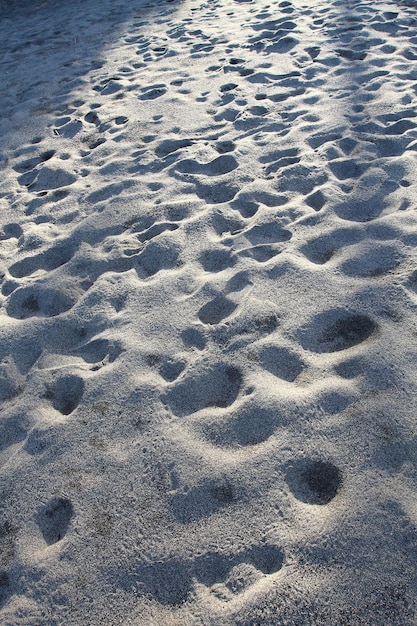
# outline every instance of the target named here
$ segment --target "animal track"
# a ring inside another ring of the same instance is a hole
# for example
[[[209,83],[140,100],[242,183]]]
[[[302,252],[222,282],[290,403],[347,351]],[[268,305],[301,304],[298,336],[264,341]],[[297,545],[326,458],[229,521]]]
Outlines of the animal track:
[[[52,545],[63,539],[67,532],[71,519],[75,515],[71,501],[65,498],[60,497],[51,499],[37,514],[36,519],[39,528],[45,541],[48,546]]]

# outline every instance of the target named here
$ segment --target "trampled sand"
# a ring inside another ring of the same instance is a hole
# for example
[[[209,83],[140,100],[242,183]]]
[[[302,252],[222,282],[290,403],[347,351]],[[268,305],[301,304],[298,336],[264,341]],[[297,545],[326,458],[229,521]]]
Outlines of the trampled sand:
[[[417,6],[416,2],[332,0],[201,0],[1,1],[0,6],[0,277],[0,451],[1,473],[0,548],[0,622],[2,626],[285,626],[411,626],[417,624],[417,413],[416,409],[417,319]]]

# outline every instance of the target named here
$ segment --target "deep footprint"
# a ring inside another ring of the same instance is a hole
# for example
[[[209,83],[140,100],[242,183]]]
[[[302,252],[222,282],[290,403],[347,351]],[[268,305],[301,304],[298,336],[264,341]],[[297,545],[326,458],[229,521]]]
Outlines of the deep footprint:
[[[305,503],[315,505],[325,505],[335,498],[342,484],[342,472],[335,465],[330,462],[317,460],[301,460],[289,468],[287,472],[287,482],[292,492],[296,498]]]
[[[68,415],[72,413],[80,403],[84,390],[84,383],[83,379],[75,375],[68,375],[60,378],[46,387],[45,397],[51,401],[53,408],[64,415]]]
[[[63,539],[68,529],[72,517],[74,513],[70,500],[63,498],[54,498],[38,512],[37,519],[37,523],[45,541],[48,546],[54,544]]]

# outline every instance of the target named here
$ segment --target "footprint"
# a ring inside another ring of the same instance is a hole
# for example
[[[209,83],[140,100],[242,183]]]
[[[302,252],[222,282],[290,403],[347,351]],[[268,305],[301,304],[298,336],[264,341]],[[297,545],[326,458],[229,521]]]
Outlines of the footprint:
[[[366,242],[359,247],[359,252],[341,264],[341,270],[348,276],[362,278],[382,276],[393,270],[398,266],[402,259],[402,255],[396,246],[382,245],[377,245],[373,242]]]
[[[69,415],[76,409],[80,402],[84,391],[84,382],[82,378],[76,375],[66,375],[47,385],[46,386],[45,398],[51,401],[53,408],[64,415]]]
[[[200,331],[195,328],[188,328],[181,332],[181,338],[184,344],[188,348],[196,347],[198,350],[202,350],[206,347],[207,341],[204,335]]]
[[[204,305],[199,311],[198,316],[201,322],[205,324],[215,325],[218,324],[233,313],[237,307],[236,303],[222,295],[218,295],[218,296]]]
[[[42,153],[38,156],[35,156],[28,159],[15,164],[12,168],[19,173],[23,173],[32,170],[42,163],[48,161],[54,156],[55,152],[54,150],[50,150]]]
[[[137,258],[139,267],[137,268],[139,276],[143,278],[149,277],[164,269],[172,269],[177,265],[178,259],[181,249],[180,245],[167,235],[164,237],[160,236],[157,240],[151,240]],[[143,276],[141,270],[144,270],[145,274]]]
[[[173,606],[183,604],[193,589],[193,585],[197,582],[209,588],[223,599],[229,599],[231,595],[244,591],[250,587],[252,583],[266,576],[274,575],[283,568],[285,556],[283,550],[276,545],[265,544],[248,548],[236,554],[229,555],[219,552],[208,552],[191,560],[187,559],[175,558],[140,567],[138,574],[147,592],[153,596],[160,604]]]
[[[307,196],[305,199],[306,204],[316,211],[320,211],[323,207],[327,199],[324,193],[320,189]]]
[[[69,118],[64,118],[68,120],[66,123],[61,124],[62,120],[56,120],[55,127],[53,131],[56,136],[59,136],[67,139],[71,139],[83,129],[82,121],[76,119],[72,120]]]
[[[305,503],[313,505],[325,505],[335,498],[342,484],[342,473],[332,462],[317,460],[307,460],[303,459],[288,467],[286,475],[287,483],[296,498]]]
[[[229,482],[213,481],[209,481],[189,490],[185,493],[178,492],[172,497],[171,504],[171,509],[175,517],[180,523],[185,524],[207,517],[227,506],[237,501],[238,497],[235,489]]]
[[[103,339],[96,339],[73,351],[81,355],[84,360],[89,363],[98,363],[105,360],[110,363],[114,362],[121,353],[123,348],[116,342],[112,342],[107,339],[101,338]]]
[[[275,243],[289,241],[293,234],[288,230],[282,227],[280,222],[271,221],[263,224],[256,225],[241,234],[253,244]]]
[[[306,196],[312,192],[317,187],[322,185],[327,182],[327,175],[324,171],[311,167],[311,168],[298,164],[287,166],[279,176],[277,182],[279,191],[286,192],[286,191],[299,193]]]
[[[73,256],[76,250],[76,244],[66,241],[50,248],[40,254],[24,258],[10,266],[9,271],[12,277],[20,278],[28,276],[40,269],[51,271],[67,263]]]
[[[336,230],[320,236],[316,239],[308,241],[300,248],[301,252],[313,263],[321,265],[329,261],[337,251],[345,246],[350,246],[361,241],[363,237],[362,231],[356,228],[339,228]]]
[[[44,317],[54,317],[70,309],[76,303],[76,298],[72,295],[54,288],[49,288],[42,285],[33,285],[25,287],[21,287],[13,291],[6,306],[7,313],[12,317],[19,319],[26,319],[33,316]]]
[[[179,225],[175,223],[167,222],[162,222],[155,224],[143,232],[138,233],[137,237],[141,243],[148,241],[156,237],[164,232],[173,231],[178,229]]]
[[[163,158],[183,148],[191,146],[194,142],[190,139],[183,138],[185,139],[177,139],[179,140],[170,139],[162,141],[156,146],[155,151],[156,155],[160,158]]]
[[[71,501],[65,498],[60,497],[51,499],[38,513],[36,519],[39,528],[47,545],[52,545],[63,539],[68,529],[72,517],[74,513],[73,507]]]
[[[344,350],[359,344],[376,334],[378,327],[377,323],[365,314],[353,313],[343,309],[334,309],[318,315],[312,320],[307,328],[303,328],[299,333],[300,342],[303,348],[319,353],[330,353]]]
[[[20,182],[27,186],[28,190],[39,192],[53,190],[69,186],[76,182],[76,177],[73,173],[62,168],[47,166],[43,166],[39,171],[35,173],[33,180],[27,179],[28,182],[23,182],[23,177],[20,177],[19,182]]]
[[[199,436],[204,440],[219,448],[232,449],[239,449],[243,447],[249,447],[258,445],[268,440],[280,426],[287,423],[287,419],[277,407],[260,406],[253,402],[248,402],[244,405],[239,407],[234,413],[215,418],[211,416],[205,417],[193,426]]]
[[[203,251],[200,256],[199,260],[203,268],[207,272],[216,273],[232,267],[234,266],[236,262],[228,248],[215,248],[213,247]]]
[[[260,263],[265,263],[273,258],[282,252],[282,248],[277,247],[269,245],[258,245],[248,248],[240,249],[237,254],[241,257],[248,257],[253,259]]]
[[[192,159],[187,159],[179,161],[175,166],[175,170],[185,174],[192,174],[208,176],[220,176],[228,173],[234,170],[239,166],[234,156],[230,154],[224,154],[209,162],[204,164]]]
[[[3,416],[0,422],[0,452],[15,444],[19,443],[25,440],[30,426],[30,420],[24,414],[19,414],[14,416],[8,417]]]
[[[240,190],[239,187],[231,183],[203,184],[197,181],[196,182],[196,192],[197,196],[209,204],[215,204],[231,202]]]
[[[242,565],[250,565],[262,575],[273,575],[282,569],[284,562],[284,553],[282,549],[277,546],[268,544],[258,546],[254,546],[243,551],[235,555],[228,556],[217,553],[209,553],[196,562],[195,575],[198,581],[208,587],[224,584],[234,593],[238,593],[243,591],[250,586],[252,581],[238,580],[237,571],[242,573]],[[256,576],[255,580],[261,578]]]
[[[159,368],[159,372],[162,377],[168,382],[172,382],[178,378],[184,370],[186,366],[186,361],[181,359],[171,358],[165,358]]]
[[[11,594],[10,582],[9,577],[6,571],[0,569],[0,609],[5,605],[9,598]]]
[[[293,382],[301,373],[304,369],[305,365],[301,358],[297,354],[285,347],[269,346],[265,346],[260,349],[259,357],[260,365],[275,376],[289,382]]]
[[[142,89],[142,93],[139,97],[140,100],[153,100],[159,98],[167,93],[167,89],[165,83],[160,85],[156,85],[147,87]]]
[[[179,383],[165,394],[163,399],[170,407],[173,413],[178,416],[186,416],[205,408],[210,407],[225,408],[231,405],[237,398],[243,382],[241,372],[233,366],[223,363],[208,366],[205,370],[191,372]]]

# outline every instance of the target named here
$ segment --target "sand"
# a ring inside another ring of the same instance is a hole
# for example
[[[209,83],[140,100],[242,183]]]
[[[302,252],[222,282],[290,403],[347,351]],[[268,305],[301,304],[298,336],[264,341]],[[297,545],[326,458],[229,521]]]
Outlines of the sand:
[[[412,1],[294,0],[57,1],[9,2],[0,2],[0,279],[0,453],[1,475],[0,544],[0,623],[4,626],[100,625],[111,626],[320,626],[408,626],[417,624],[417,440],[416,436],[417,252],[417,5]]]

